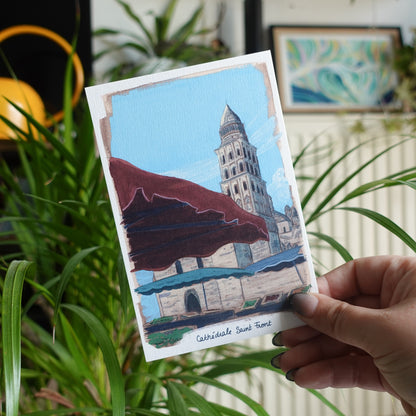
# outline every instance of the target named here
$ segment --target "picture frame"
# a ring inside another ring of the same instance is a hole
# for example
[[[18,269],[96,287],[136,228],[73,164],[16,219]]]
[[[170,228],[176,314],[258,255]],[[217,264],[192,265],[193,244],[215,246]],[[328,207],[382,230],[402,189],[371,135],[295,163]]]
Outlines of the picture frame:
[[[150,361],[281,331],[303,324],[290,310],[289,298],[293,293],[318,291],[281,109],[271,53],[267,51],[85,88],[114,216],[146,360]]]
[[[398,83],[398,77],[393,68],[394,50],[402,44],[400,27],[367,27],[299,26],[284,26],[272,25],[270,31],[273,57],[275,65],[279,90],[281,98],[283,112],[367,112],[398,108],[400,104],[393,93]]]

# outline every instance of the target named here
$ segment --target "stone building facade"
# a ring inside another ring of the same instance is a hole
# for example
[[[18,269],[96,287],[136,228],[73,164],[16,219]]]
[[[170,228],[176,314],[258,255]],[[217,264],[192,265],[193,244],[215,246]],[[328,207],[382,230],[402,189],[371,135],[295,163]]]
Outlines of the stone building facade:
[[[274,211],[272,200],[267,191],[266,183],[262,178],[256,147],[249,142],[244,126],[239,117],[226,105],[220,123],[219,133],[221,141],[216,151],[221,174],[221,191],[229,196],[242,208],[251,213],[262,217],[266,223],[270,241],[258,241],[253,244],[232,243],[224,245],[211,256],[202,258],[182,258],[163,271],[154,272],[154,281],[203,268],[232,268],[243,269],[250,265],[301,243],[301,233],[298,216],[295,208],[287,207],[285,214]],[[177,316],[229,309],[240,309],[245,301],[278,294],[299,285],[299,273],[307,273],[306,266],[300,263],[294,270],[288,269],[278,272],[268,272],[240,278],[230,277],[226,279],[212,280],[177,289],[167,290],[157,294],[161,316]]]

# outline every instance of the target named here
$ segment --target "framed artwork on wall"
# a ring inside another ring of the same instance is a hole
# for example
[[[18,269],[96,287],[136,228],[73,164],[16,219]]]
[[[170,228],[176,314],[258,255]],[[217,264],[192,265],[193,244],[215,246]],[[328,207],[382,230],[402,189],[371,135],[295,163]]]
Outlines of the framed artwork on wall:
[[[388,27],[370,28],[366,27],[292,26],[271,26],[270,30],[271,34],[273,53],[283,110],[287,112],[309,112],[380,111],[386,108],[395,108],[399,106],[394,94],[399,79],[393,68],[394,50],[401,45],[401,33],[399,27]]]

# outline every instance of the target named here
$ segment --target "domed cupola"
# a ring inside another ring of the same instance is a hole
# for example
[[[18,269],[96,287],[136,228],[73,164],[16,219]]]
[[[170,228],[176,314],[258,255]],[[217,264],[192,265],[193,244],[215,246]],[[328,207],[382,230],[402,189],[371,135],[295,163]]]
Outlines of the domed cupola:
[[[222,143],[224,143],[230,140],[234,139],[236,134],[243,138],[244,140],[248,141],[244,126],[237,114],[234,113],[228,105],[226,105],[222,117],[219,131]]]

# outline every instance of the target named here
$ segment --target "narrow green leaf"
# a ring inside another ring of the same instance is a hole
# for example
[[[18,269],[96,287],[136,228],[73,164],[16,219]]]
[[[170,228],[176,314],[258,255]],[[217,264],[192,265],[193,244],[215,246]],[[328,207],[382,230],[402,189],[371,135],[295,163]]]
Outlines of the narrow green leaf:
[[[355,207],[341,207],[335,209],[354,212],[364,216],[374,221],[382,226],[402,240],[403,242],[415,252],[416,252],[416,241],[400,227],[390,219],[379,213],[365,208]]]
[[[190,388],[183,384],[175,383],[176,388],[181,392],[186,401],[193,405],[192,407],[196,407],[203,415],[218,416],[222,416],[222,413],[219,412],[215,406],[214,406],[203,397]]]
[[[147,38],[152,45],[156,42],[155,41],[152,34],[147,28],[139,17],[135,14],[130,6],[125,2],[121,0],[116,0],[123,8],[128,16],[135,22],[136,22]]]
[[[308,389],[308,391],[316,397],[325,405],[333,411],[336,415],[341,416],[347,416],[342,412],[332,403],[327,399],[326,399],[324,395],[313,389]]]
[[[355,177],[362,171],[376,160],[396,147],[411,139],[407,138],[391,145],[381,151],[361,165],[354,171],[349,175],[330,191],[328,195],[322,200],[310,215],[305,224],[308,224],[314,220],[322,214],[324,208],[332,199],[336,195]],[[361,147],[361,146],[369,141],[359,144],[341,156],[335,163],[331,165],[329,169],[324,173],[325,177],[319,178],[317,182],[321,183],[323,179],[327,176],[329,172],[335,168],[338,164],[354,151]]]
[[[94,334],[101,349],[106,367],[111,390],[112,404],[112,416],[125,416],[125,401],[124,382],[121,370],[113,344],[103,324],[90,312],[83,308],[76,305],[63,304],[62,307],[71,311],[78,315],[87,325]]]
[[[60,307],[63,294],[69,282],[69,280],[77,266],[82,262],[84,258],[92,252],[97,250],[100,247],[92,247],[80,251],[70,258],[65,266],[60,278],[57,290],[55,297],[54,316],[53,323],[55,327],[57,321],[58,313]]]
[[[203,10],[203,6],[199,6],[194,12],[189,20],[182,26],[172,35],[172,39],[175,39],[175,42],[169,49],[168,48],[162,56],[173,57],[176,51],[180,48],[187,42],[188,38],[194,35],[194,31],[197,24],[202,14]]]
[[[416,181],[397,181],[399,182],[410,187],[411,187],[411,188],[416,190]]]
[[[226,416],[246,416],[246,415],[238,411],[231,408],[226,407],[222,405],[216,403],[212,403],[213,406],[219,411],[221,415]]]
[[[84,408],[65,408],[50,410],[37,411],[23,414],[20,416],[50,416],[67,415],[82,414],[84,415],[89,413],[94,414],[101,414],[109,412],[105,409],[94,407],[86,407]]]
[[[6,416],[17,416],[19,411],[19,401],[21,370],[21,305],[23,285],[26,276],[31,276],[34,272],[34,264],[26,261],[13,261],[10,265],[7,271],[4,283],[2,298],[2,331],[3,353],[3,370],[5,382]]]
[[[138,408],[130,408],[127,410],[127,414],[133,414],[139,416],[166,416],[166,413],[162,413],[150,410]]]
[[[316,232],[308,231],[308,234],[313,235],[319,239],[324,241],[327,243],[337,251],[341,256],[344,260],[346,262],[347,262],[353,259],[353,258],[346,248],[340,244],[340,243],[330,236],[326,234],[320,232],[314,231]]]
[[[361,196],[367,193],[375,191],[380,189],[389,187],[398,186],[411,183],[405,179],[411,179],[415,174],[411,175],[406,175],[404,179],[406,180],[395,179],[391,179],[391,177],[372,181],[365,184],[361,185],[350,192],[338,203],[335,205],[337,206],[357,197]]]
[[[262,406],[246,395],[242,393],[238,390],[232,387],[218,381],[214,379],[204,377],[196,375],[180,375],[175,378],[191,382],[206,384],[225,391],[231,394],[235,397],[239,399],[243,402],[259,416],[269,416]]]
[[[167,381],[166,383],[166,387],[168,395],[167,404],[170,416],[186,416],[189,414],[187,406],[184,399],[179,391],[178,384],[173,382]]]

